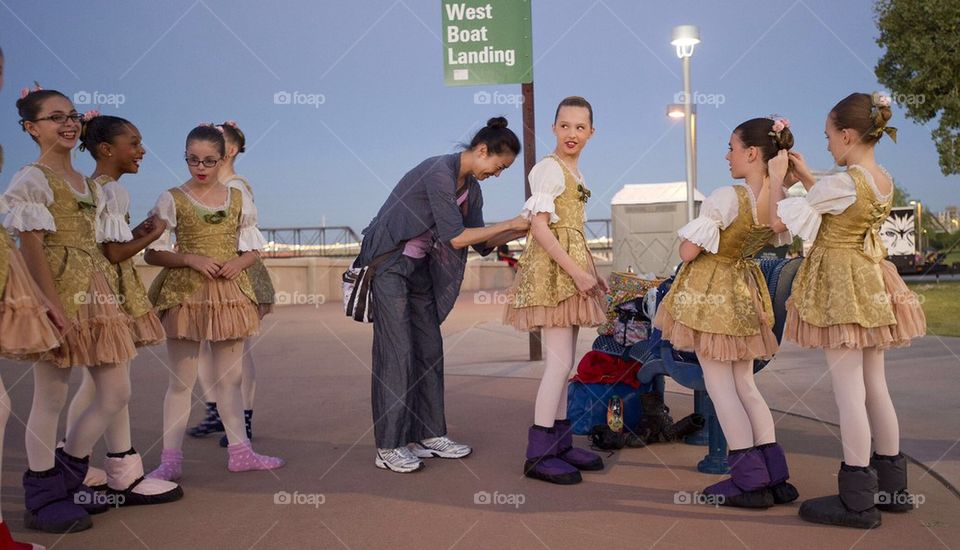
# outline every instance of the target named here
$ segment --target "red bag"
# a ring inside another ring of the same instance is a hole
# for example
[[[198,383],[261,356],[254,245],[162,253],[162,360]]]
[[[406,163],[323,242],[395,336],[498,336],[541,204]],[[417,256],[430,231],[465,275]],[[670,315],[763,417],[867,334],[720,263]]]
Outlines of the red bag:
[[[597,351],[590,351],[584,355],[577,367],[577,374],[571,379],[585,384],[594,383],[610,384],[623,383],[635,388],[640,388],[640,382],[637,376],[642,364],[636,361],[627,361],[609,354]]]

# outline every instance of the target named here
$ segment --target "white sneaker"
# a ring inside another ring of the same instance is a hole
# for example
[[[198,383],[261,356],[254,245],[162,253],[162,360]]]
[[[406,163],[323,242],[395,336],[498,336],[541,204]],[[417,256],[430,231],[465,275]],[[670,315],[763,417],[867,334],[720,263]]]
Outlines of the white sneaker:
[[[457,443],[445,436],[430,438],[411,444],[411,449],[414,455],[421,458],[430,458],[434,457],[445,458],[462,458],[467,456],[472,453],[472,448],[468,445]]]
[[[379,468],[386,469],[400,473],[408,473],[417,471],[423,467],[422,461],[408,448],[404,446],[392,449],[377,449],[377,456],[374,464]]]

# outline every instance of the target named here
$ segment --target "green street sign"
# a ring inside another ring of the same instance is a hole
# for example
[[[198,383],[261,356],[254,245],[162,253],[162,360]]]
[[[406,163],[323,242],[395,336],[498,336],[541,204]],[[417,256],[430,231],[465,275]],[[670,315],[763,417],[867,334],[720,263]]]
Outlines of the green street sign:
[[[444,57],[444,82],[449,86],[488,84],[528,83],[532,81],[531,0],[470,0],[462,1],[442,0],[442,26]]]

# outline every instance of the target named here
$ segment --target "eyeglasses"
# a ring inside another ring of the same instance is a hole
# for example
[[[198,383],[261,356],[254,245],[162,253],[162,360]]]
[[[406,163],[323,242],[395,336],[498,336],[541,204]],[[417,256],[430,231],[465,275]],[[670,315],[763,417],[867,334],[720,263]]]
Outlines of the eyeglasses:
[[[70,114],[57,113],[44,117],[34,119],[33,122],[37,122],[47,120],[49,120],[59,125],[62,125],[66,123],[68,119],[80,124],[83,121],[84,115],[80,113],[74,112]]]
[[[202,164],[204,167],[211,168],[215,166],[220,162],[221,158],[215,159],[205,159],[201,160],[197,158],[193,157],[185,157],[185,160],[188,165],[192,167],[197,167]]]

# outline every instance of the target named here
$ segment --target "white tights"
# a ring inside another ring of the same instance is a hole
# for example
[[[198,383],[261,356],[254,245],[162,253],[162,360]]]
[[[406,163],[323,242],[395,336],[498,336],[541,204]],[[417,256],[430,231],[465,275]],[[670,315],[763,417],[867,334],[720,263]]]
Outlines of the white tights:
[[[82,413],[93,403],[95,396],[95,385],[88,368],[81,368],[82,378],[81,383],[68,408],[66,427],[66,433],[69,433]],[[131,430],[129,410],[127,405],[117,413],[107,427],[104,433],[104,438],[108,449],[116,449],[126,441],[131,441]],[[129,450],[130,446],[120,451],[110,451],[113,452],[124,452]]]
[[[744,449],[776,441],[774,424],[771,412],[755,384],[752,360],[733,361],[720,361],[698,358],[701,365],[707,390],[715,409],[729,448],[735,450]]]
[[[117,414],[126,409],[130,396],[129,363],[96,366],[88,369],[93,384],[94,396],[82,411],[76,411],[74,423],[68,428],[64,452],[75,457],[87,457],[96,443]],[[26,429],[25,444],[29,468],[34,471],[44,471],[53,468],[59,416],[66,402],[70,368],[60,368],[48,362],[39,362],[33,366],[34,382],[34,397]],[[125,434],[113,433],[107,442],[108,452],[125,452],[131,447],[128,429]]]
[[[167,339],[167,348],[171,366],[168,387],[164,401],[164,426],[163,449],[181,449],[191,405],[192,391],[196,382],[201,342],[182,339]],[[243,340],[237,339],[210,343],[211,359],[210,364],[214,374],[213,392],[228,440],[231,445],[246,441],[246,437],[241,390],[242,355],[244,349]]]
[[[885,380],[884,352],[876,348],[854,349],[825,349],[826,359],[831,376],[834,394],[839,413],[844,462],[852,466],[865,466],[869,465],[872,433],[876,452],[882,455],[897,455],[899,451],[899,424]]]
[[[241,386],[243,405],[245,410],[252,410],[253,406],[256,387],[255,364],[252,352],[253,338],[248,338],[244,344],[244,351],[242,367]],[[201,398],[206,402],[217,401],[214,392],[214,385],[217,378],[212,367],[212,360],[208,346],[204,345],[200,353],[198,372],[200,387],[202,393]]]
[[[1,379],[0,380],[0,471],[2,471],[3,445],[6,425],[11,413],[11,401],[9,396]],[[2,514],[2,510],[0,510],[0,522],[3,522]]]
[[[541,329],[541,335],[545,352],[545,368],[536,398],[534,423],[539,426],[546,427],[552,427],[556,419],[567,419],[567,387],[570,374],[574,367],[575,353],[579,327],[575,327],[547,328]]]

